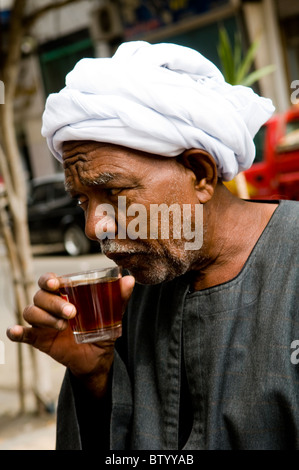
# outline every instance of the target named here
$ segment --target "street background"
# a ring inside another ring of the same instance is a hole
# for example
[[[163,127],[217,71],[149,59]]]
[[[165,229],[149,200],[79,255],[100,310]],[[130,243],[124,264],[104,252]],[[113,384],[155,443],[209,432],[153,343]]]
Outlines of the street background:
[[[35,400],[30,388],[30,382],[31,362],[29,352],[29,346],[23,344],[26,379],[26,394],[25,398],[26,414],[19,415],[17,344],[9,340],[6,335],[6,329],[15,324],[14,311],[14,303],[9,268],[5,253],[4,247],[0,245],[0,292],[1,304],[0,327],[0,339],[4,344],[5,359],[4,364],[0,364],[0,450],[55,450],[56,412],[48,413],[44,411],[38,414],[35,409]],[[53,253],[53,254],[33,256],[36,282],[40,275],[48,271],[61,274],[109,266],[114,263],[102,254],[93,254],[76,257],[72,257]],[[56,407],[58,395],[65,369],[43,353],[40,353],[42,364],[47,375],[45,379],[49,388],[50,398]]]

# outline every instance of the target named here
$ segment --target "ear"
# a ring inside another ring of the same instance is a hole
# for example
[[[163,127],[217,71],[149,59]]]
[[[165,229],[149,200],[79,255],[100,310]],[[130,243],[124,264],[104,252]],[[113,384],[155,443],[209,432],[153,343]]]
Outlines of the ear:
[[[204,150],[200,149],[188,149],[180,156],[180,160],[183,165],[193,171],[196,176],[196,186],[195,188],[198,193],[199,202],[204,203],[208,202],[212,197],[214,193],[214,190],[218,180],[217,169],[215,161],[213,157],[209,153]]]

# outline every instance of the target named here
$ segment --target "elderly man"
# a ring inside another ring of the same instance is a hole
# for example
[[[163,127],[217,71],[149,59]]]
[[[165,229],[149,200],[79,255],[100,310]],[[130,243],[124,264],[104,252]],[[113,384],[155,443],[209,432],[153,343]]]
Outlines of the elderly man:
[[[60,93],[49,96],[44,116],[43,133],[52,152],[63,164],[67,189],[85,211],[87,236],[100,241],[102,251],[131,274],[122,278],[122,294],[124,305],[123,334],[115,343],[75,344],[68,322],[76,313],[74,307],[57,295],[59,281],[53,273],[41,277],[33,305],[25,308],[24,317],[30,326],[14,326],[8,332],[10,339],[31,344],[68,367],[58,405],[57,449],[85,449],[95,447],[109,449],[299,449],[299,407],[298,371],[293,348],[299,338],[298,293],[298,265],[299,209],[297,203],[289,201],[255,202],[242,200],[232,195],[222,183],[251,165],[254,157],[253,136],[274,111],[271,102],[256,95],[248,88],[227,85],[217,68],[195,51],[175,44],[124,43],[111,59],[83,59],[67,77],[66,86]],[[197,207],[203,207],[202,245],[186,250],[186,242],[190,240],[182,230],[176,238],[174,217],[170,217],[170,237],[120,237],[119,196],[125,196],[126,207],[141,203],[149,212],[154,203],[190,207],[189,225],[196,236]],[[114,238],[99,236],[97,209],[101,204],[109,204],[115,210],[115,219],[108,222]]]

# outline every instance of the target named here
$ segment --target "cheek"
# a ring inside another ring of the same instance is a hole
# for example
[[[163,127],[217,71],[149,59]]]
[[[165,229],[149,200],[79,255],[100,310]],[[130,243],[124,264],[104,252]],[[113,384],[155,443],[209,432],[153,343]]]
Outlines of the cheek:
[[[158,196],[160,203],[164,202],[170,206],[170,205],[174,203],[183,204],[193,204],[198,202],[196,192],[191,180],[180,175],[178,177],[166,182],[159,188],[161,190],[156,192]]]
[[[85,232],[88,238],[95,240],[101,240],[105,238],[110,238],[114,239],[116,235],[117,231],[117,222],[115,210],[112,204],[104,203],[99,203],[95,200],[90,200],[87,208],[85,212]]]
[[[117,218],[118,234],[118,239],[142,240],[146,241],[152,247],[162,247],[165,249],[171,246],[175,249],[181,249],[182,242],[185,241],[185,237],[186,233],[192,232],[194,228],[194,204],[185,203],[181,205],[173,200],[173,198],[169,198],[166,202],[152,202],[149,204],[134,203],[118,212]]]

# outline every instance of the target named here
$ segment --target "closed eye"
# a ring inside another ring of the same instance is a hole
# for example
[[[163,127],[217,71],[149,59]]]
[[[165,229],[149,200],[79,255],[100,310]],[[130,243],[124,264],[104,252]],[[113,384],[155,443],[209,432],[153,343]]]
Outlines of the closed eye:
[[[107,188],[106,191],[109,196],[115,196],[117,195],[125,189],[126,188]]]

